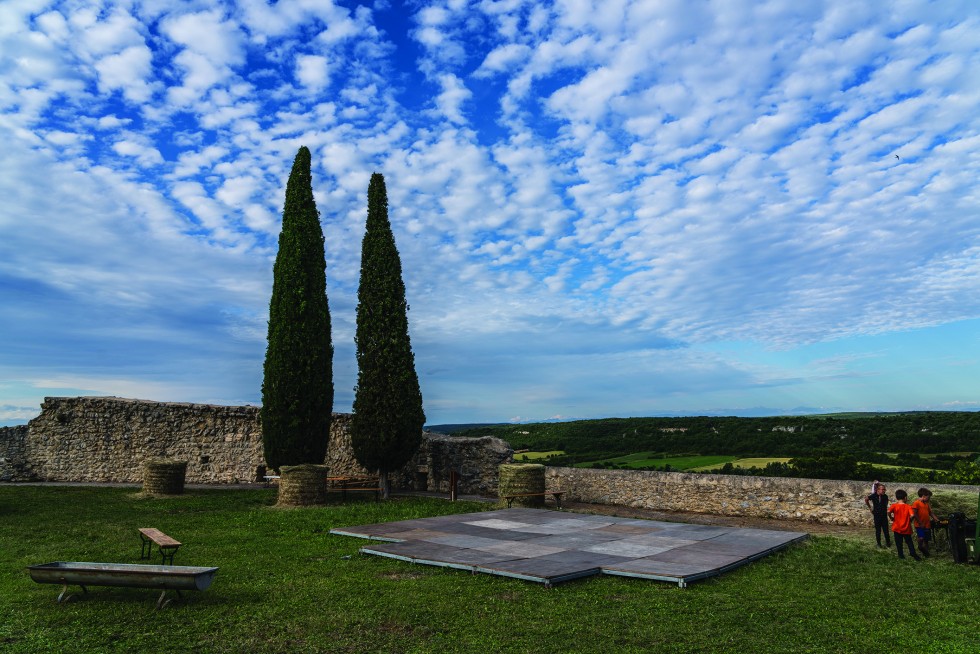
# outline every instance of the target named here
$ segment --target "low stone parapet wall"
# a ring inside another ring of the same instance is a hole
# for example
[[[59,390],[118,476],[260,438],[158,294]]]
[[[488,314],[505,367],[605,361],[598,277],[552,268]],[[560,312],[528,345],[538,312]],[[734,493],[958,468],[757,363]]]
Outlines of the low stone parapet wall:
[[[868,482],[644,471],[613,470],[548,467],[546,473],[548,489],[564,490],[566,501],[614,505],[645,509],[805,521],[839,525],[870,525],[870,517],[863,499],[871,490]],[[949,491],[980,492],[980,487],[927,484],[932,492]],[[920,484],[904,484],[889,483],[889,495],[893,498],[894,489],[905,487],[913,500]]]

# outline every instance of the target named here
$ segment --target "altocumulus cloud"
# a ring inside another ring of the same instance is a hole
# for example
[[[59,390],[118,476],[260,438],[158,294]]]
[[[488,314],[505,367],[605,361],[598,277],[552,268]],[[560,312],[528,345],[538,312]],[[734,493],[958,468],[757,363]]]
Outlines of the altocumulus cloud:
[[[980,128],[980,8],[974,2],[910,2],[886,8],[849,2],[573,2],[417,3],[188,1],[180,3],[13,0],[0,4],[0,230],[0,325],[0,421],[23,421],[44,394],[57,390],[226,403],[258,401],[268,299],[286,175],[296,148],[306,144],[314,154],[314,189],[324,228],[336,358],[337,411],[349,409],[354,381],[353,321],[367,182],[372,171],[384,172],[408,290],[413,340],[430,422],[754,410],[793,411],[797,407],[897,409],[980,405],[977,384],[923,385],[915,373],[927,350],[953,381],[967,378],[943,342],[967,349],[958,360],[977,360],[977,342],[967,334],[980,316]]]

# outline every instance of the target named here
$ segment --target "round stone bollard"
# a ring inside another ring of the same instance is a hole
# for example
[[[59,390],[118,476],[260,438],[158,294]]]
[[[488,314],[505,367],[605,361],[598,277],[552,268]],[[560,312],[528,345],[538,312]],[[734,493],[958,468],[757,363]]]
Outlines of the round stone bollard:
[[[152,458],[144,461],[142,465],[143,475],[143,493],[155,495],[178,495],[183,494],[185,481],[186,470],[188,462],[184,461],[161,458]]]
[[[292,466],[281,466],[280,471],[280,476],[278,488],[278,506],[304,506],[325,504],[327,495],[326,479],[328,472],[328,467],[324,465],[307,464]]]
[[[501,506],[507,507],[507,503],[504,498],[509,495],[518,495],[528,493],[541,493],[543,494],[526,497],[517,497],[513,499],[512,506],[535,507],[542,507],[545,503],[545,466],[540,464],[500,464],[499,469],[499,496],[501,500]]]

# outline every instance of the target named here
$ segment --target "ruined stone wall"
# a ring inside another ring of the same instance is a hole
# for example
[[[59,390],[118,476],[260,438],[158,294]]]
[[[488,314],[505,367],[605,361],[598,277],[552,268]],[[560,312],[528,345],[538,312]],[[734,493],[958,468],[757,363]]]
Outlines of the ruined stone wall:
[[[393,488],[446,493],[450,491],[450,473],[454,468],[460,475],[459,490],[460,494],[471,494],[485,496],[495,496],[497,491],[497,469],[500,464],[512,460],[513,451],[505,441],[492,437],[468,438],[425,432],[419,450],[410,462],[400,471],[391,474],[389,478]],[[325,462],[332,474],[344,474],[361,475],[370,474],[355,460],[350,443],[350,429],[351,414],[333,414],[331,441]]]
[[[146,458],[159,457],[188,460],[186,483],[236,483],[260,481],[264,463],[259,407],[156,402],[109,397],[50,398],[45,398],[40,415],[26,426],[7,428],[0,435],[0,481],[142,482],[141,464]],[[401,471],[392,476],[393,488],[448,491],[448,472],[440,466],[454,465],[463,472],[460,493],[493,495],[496,489],[496,467],[513,453],[505,442],[493,438],[467,439],[425,433],[418,455]],[[330,441],[325,462],[332,475],[369,474],[355,460],[350,445],[350,414],[335,413],[332,417]]]
[[[156,456],[188,461],[186,479],[187,483],[233,483],[255,481],[258,467],[264,464],[258,408],[245,406],[238,407],[180,403],[165,403],[109,397],[77,397],[73,398],[45,398],[40,415],[28,423],[25,477],[45,481],[85,481],[142,482],[142,461]]]
[[[870,490],[867,482],[644,471],[613,470],[550,467],[546,469],[546,488],[566,491],[565,499],[579,502],[625,506],[646,509],[794,520],[843,525],[860,525],[871,524],[868,510],[862,501]],[[980,491],[978,487],[928,484],[932,492],[947,490]],[[919,484],[910,484],[905,487],[912,495]],[[889,489],[901,488],[901,484],[891,483]]]
[[[0,427],[0,482],[7,481],[12,481],[18,478],[25,465],[25,449],[28,430],[26,425],[7,427]]]
[[[487,436],[477,438],[448,436],[441,434],[428,433],[413,461],[392,479],[396,487],[445,493],[450,493],[451,472],[455,470],[459,476],[459,493],[495,497],[497,493],[499,464],[512,461],[513,449],[502,439]]]

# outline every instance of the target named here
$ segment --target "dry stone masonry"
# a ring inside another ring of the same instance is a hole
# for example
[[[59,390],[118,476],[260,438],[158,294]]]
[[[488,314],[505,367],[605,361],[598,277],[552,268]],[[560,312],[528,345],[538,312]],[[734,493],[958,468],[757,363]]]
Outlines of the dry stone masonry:
[[[142,461],[152,458],[187,460],[186,483],[233,483],[254,481],[263,462],[260,421],[257,407],[233,407],[178,403],[164,403],[108,397],[78,397],[74,398],[45,398],[40,415],[29,423],[25,451],[25,477],[40,480],[91,482],[142,482]]]
[[[142,462],[152,458],[187,460],[186,483],[260,483],[265,470],[259,407],[157,402],[110,397],[45,398],[40,415],[25,426],[5,428],[0,432],[0,481],[142,482]],[[470,439],[426,433],[417,456],[401,471],[391,476],[395,488],[448,492],[450,466],[461,473],[460,493],[487,495],[496,494],[496,467],[512,457],[512,450],[505,442],[495,438]],[[350,444],[350,414],[333,413],[326,465],[333,475],[368,475],[354,458]]]
[[[7,427],[0,427],[0,482],[7,482],[17,480],[26,464],[25,448],[28,431],[27,425]]]
[[[788,478],[778,478],[669,472],[585,469],[549,467],[546,472],[548,489],[564,490],[568,501],[624,506],[645,509],[793,520],[842,525],[872,525],[871,518],[863,500],[869,491],[869,482]],[[979,491],[977,487],[929,484],[932,491]],[[912,494],[921,483],[905,486]],[[893,489],[903,487],[893,482],[888,485]]]

